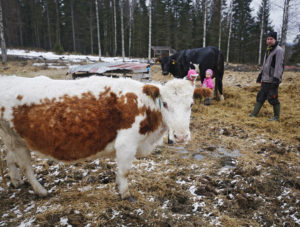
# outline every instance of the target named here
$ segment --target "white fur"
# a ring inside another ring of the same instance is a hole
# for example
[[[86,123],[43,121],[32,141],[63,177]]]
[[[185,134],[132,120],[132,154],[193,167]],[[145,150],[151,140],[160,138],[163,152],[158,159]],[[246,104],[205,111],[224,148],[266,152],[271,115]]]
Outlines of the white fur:
[[[116,139],[105,147],[103,151],[104,154],[115,152],[118,169],[116,179],[122,199],[130,196],[127,179],[128,174],[133,160],[136,155],[147,155],[154,149],[157,144],[162,143],[162,139],[166,131],[170,130],[172,138],[175,142],[185,142],[190,139],[190,132],[189,128],[193,91],[193,87],[191,82],[187,80],[181,80],[175,79],[163,85],[152,84],[159,87],[161,96],[155,100],[142,93],[143,83],[129,79],[116,79],[104,77],[93,77],[77,80],[53,80],[46,77],[26,78],[11,76],[4,76],[0,78],[0,108],[5,107],[4,117],[0,119],[0,135],[9,150],[7,158],[7,162],[12,183],[16,187],[22,183],[17,167],[20,167],[32,186],[35,192],[42,196],[46,196],[47,192],[36,179],[33,172],[30,161],[30,152],[24,140],[18,135],[14,129],[12,111],[13,107],[26,104],[38,104],[45,98],[51,99],[56,97],[56,101],[64,101],[58,99],[64,95],[81,97],[82,93],[89,92],[97,96],[108,87],[116,94],[122,93],[133,92],[138,96],[138,107],[145,105],[157,111],[161,111],[163,121],[156,131],[143,135],[139,133],[140,122],[144,120],[146,116],[141,115],[137,116],[131,128],[119,130]],[[21,100],[17,99],[18,94],[23,97]],[[167,104],[168,108],[163,107],[163,103]]]

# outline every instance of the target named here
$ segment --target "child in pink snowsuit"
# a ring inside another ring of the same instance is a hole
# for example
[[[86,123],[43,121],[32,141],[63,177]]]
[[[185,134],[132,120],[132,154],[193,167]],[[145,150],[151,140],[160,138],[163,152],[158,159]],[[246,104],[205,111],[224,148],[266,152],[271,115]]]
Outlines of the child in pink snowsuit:
[[[196,69],[190,69],[188,72],[187,78],[192,81],[196,80],[197,76],[198,78],[198,73],[194,70]]]
[[[213,79],[212,80],[213,72],[211,69],[207,69],[205,73],[206,75],[206,77],[201,85],[202,88],[208,88],[212,90],[213,90],[214,86]],[[204,105],[210,105],[211,103],[211,99],[213,98],[209,97],[204,99]]]

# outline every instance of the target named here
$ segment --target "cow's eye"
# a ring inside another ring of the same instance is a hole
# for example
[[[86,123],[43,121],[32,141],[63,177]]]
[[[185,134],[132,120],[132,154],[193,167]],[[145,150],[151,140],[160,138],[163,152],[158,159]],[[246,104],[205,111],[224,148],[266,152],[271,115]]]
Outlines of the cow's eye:
[[[191,109],[193,105],[193,102],[190,106]]]
[[[163,107],[167,109],[168,109],[168,104],[165,102],[163,102]]]

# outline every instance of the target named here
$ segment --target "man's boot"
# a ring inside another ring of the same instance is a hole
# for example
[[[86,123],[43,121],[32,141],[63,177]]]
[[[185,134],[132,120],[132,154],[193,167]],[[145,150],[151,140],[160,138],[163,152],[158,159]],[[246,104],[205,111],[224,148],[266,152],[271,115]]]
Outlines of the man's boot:
[[[256,104],[255,104],[253,112],[249,114],[250,117],[254,117],[257,116],[257,115],[259,112],[263,104],[264,103],[256,102]]]
[[[274,115],[275,116],[267,120],[272,121],[278,121],[280,116],[280,104],[275,104],[274,106],[273,104]]]

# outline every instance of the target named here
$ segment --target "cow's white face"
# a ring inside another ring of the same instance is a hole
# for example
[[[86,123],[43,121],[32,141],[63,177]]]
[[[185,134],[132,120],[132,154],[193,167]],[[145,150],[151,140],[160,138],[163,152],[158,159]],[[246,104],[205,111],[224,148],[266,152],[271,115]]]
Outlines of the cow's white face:
[[[190,123],[191,109],[193,102],[193,95],[194,89],[191,82],[187,80],[174,79],[174,80],[168,82],[161,90],[162,108],[161,113],[162,111],[163,120],[169,129],[169,133],[170,139],[178,143],[186,143],[190,138],[190,132],[189,125]]]

